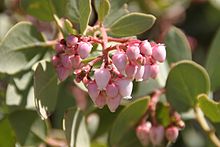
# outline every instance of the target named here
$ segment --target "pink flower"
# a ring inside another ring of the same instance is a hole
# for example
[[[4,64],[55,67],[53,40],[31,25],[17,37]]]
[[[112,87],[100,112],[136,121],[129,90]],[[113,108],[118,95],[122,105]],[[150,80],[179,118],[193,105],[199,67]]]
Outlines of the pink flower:
[[[98,86],[98,89],[101,90],[105,89],[111,77],[111,75],[108,69],[104,68],[99,68],[101,69],[96,69],[94,75],[95,80]]]
[[[122,53],[115,53],[117,54],[113,55],[112,60],[114,65],[115,65],[119,72],[123,72],[124,71],[128,61],[126,54],[121,52]]]
[[[136,60],[138,57],[140,53],[139,47],[135,45],[131,45],[133,46],[128,46],[127,51],[126,49],[126,54],[129,59],[132,60]]]
[[[121,97],[122,96],[118,95],[114,97],[107,97],[107,105],[111,112],[115,112],[115,111],[118,107],[120,105]]]
[[[159,72],[159,65],[155,64],[154,64],[150,66],[150,72],[151,78],[155,79],[157,76]]]
[[[168,141],[175,142],[177,138],[179,133],[179,129],[177,127],[173,126],[168,128],[167,127],[165,134]]]
[[[69,35],[66,39],[66,43],[68,47],[71,47],[77,44],[78,40],[78,38],[72,35]]]
[[[138,66],[137,68],[137,66],[132,64],[128,64],[125,69],[125,74],[126,72],[127,77],[133,79],[137,71]]]
[[[52,63],[54,66],[58,66],[60,62],[60,61],[59,57],[55,56],[53,56],[52,59]]]
[[[108,84],[106,88],[106,93],[108,97],[116,97],[118,94],[118,87],[113,83],[109,84]]]
[[[94,103],[95,103],[96,99],[98,96],[100,92],[100,90],[98,90],[98,87],[96,83],[94,82],[96,81],[92,81],[87,85],[88,93],[89,95]]]
[[[59,57],[61,57],[61,61],[62,65],[66,68],[72,68],[72,63],[70,59],[69,55],[65,54],[63,54]]]
[[[81,60],[80,56],[78,55],[72,55],[71,57],[70,55],[71,64],[72,62],[72,67],[76,69],[77,68],[80,66]]]
[[[119,89],[119,93],[123,98],[127,99],[131,99],[132,98],[131,95],[133,87],[133,84],[131,80],[127,79],[119,79],[117,82],[117,84]]]
[[[55,46],[55,49],[56,53],[60,53],[64,51],[65,46],[63,44],[59,43],[58,42]]]
[[[153,47],[152,55],[154,59],[160,62],[164,62],[166,58],[166,53],[165,46],[163,44],[159,44]]]
[[[97,98],[96,97],[95,104],[98,106],[96,107],[103,108],[106,103],[106,96],[102,93],[100,93]]]
[[[164,127],[160,125],[158,126],[152,126],[150,130],[149,137],[150,135],[150,139],[153,145],[156,146],[160,145],[162,143],[164,136]]]
[[[56,69],[58,77],[60,81],[64,81],[71,73],[71,70],[62,66],[58,66]]]
[[[151,126],[152,126],[150,122],[145,122],[147,123],[143,123],[139,125],[136,129],[136,133],[137,137],[142,144],[142,145],[146,146],[148,145],[150,141],[149,134]]]
[[[78,48],[78,53],[83,60],[84,58],[85,60],[86,56],[87,58],[92,49],[92,45],[88,42],[80,42]]]
[[[148,56],[152,55],[152,48],[149,42],[147,41],[149,40],[145,40],[141,42],[143,43],[140,44],[140,51],[143,55],[147,55]]]
[[[151,65],[145,65],[144,68],[143,80],[148,80],[151,76],[151,70],[150,72],[151,68]]]
[[[137,71],[135,75],[136,82],[137,81],[143,81],[143,77],[144,71],[144,69],[145,71],[144,66],[140,65],[138,65]]]

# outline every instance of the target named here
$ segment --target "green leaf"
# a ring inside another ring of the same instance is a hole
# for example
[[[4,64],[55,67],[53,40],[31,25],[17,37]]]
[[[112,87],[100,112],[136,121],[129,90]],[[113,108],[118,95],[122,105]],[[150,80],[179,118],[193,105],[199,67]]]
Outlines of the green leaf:
[[[114,22],[110,28],[109,27],[108,33],[111,35],[119,37],[134,36],[138,34],[142,33],[147,30],[151,28],[154,23],[156,18],[152,15],[141,13],[131,13],[126,15],[125,15]]]
[[[36,70],[34,74],[34,86],[35,104],[37,109],[42,118],[42,119],[46,119],[54,110],[56,106],[58,89],[57,80],[57,78],[55,70],[51,63],[47,62],[44,62],[45,66],[45,68],[42,67],[43,63],[39,63]]]
[[[64,126],[63,126],[67,139],[68,142],[71,147],[88,147],[90,146],[90,142],[88,133],[86,129],[85,117],[83,115],[82,111],[76,108],[71,108],[69,109],[68,109],[64,116]]]
[[[11,147],[15,146],[16,141],[15,139],[15,135],[10,124],[10,123],[7,118],[3,118],[5,119],[0,120],[0,145],[2,147]]]
[[[220,41],[219,43],[220,37],[220,28],[217,33],[209,51],[206,64],[206,68],[209,74],[211,82],[211,89],[214,91],[220,89],[220,68],[217,67],[219,67],[220,51]]]
[[[179,29],[175,27],[171,27],[167,34],[166,34],[165,38],[165,42],[167,54],[167,59],[169,63],[177,62],[181,60],[190,60],[192,59],[191,50],[189,43],[184,33]]]
[[[157,105],[156,114],[157,122],[158,120],[159,124],[164,125],[162,126],[167,127],[170,123],[171,122],[170,115],[170,107],[166,105],[163,105],[165,104],[159,102]]]
[[[12,127],[15,132],[17,140],[21,145],[24,145],[28,136],[32,125],[36,119],[38,117],[36,112],[31,110],[20,110],[12,112],[9,116],[9,120]]]
[[[79,21],[79,15],[80,17],[79,10],[79,0],[67,0],[66,6],[65,10],[66,8],[66,16],[72,21],[76,23],[80,22]]]
[[[48,48],[48,43],[47,45],[41,33],[37,31],[35,27],[29,23],[27,22],[20,22],[10,29],[6,36],[5,37],[2,41],[0,45],[0,72],[11,74],[14,74],[24,69],[29,68],[35,62],[40,59],[43,54],[45,53]]]
[[[220,122],[220,103],[216,102],[213,100],[208,98],[208,96],[204,94],[202,94],[198,96],[198,102],[199,106],[202,110],[203,112],[211,121],[217,123],[215,122]]]
[[[117,117],[114,123],[113,124],[110,134],[109,139],[110,146],[120,146],[123,144],[128,144],[125,142],[129,142],[128,139],[130,135],[133,136],[135,136],[132,132],[135,126],[143,115],[144,115],[147,110],[148,106],[149,98],[147,97],[148,98],[139,99],[131,103],[124,108]],[[130,140],[131,142],[133,141],[131,140]]]
[[[197,96],[202,93],[208,94],[210,89],[210,82],[209,77],[205,69],[196,63],[192,61],[188,61],[184,60],[179,62],[171,69],[166,82],[166,96],[168,100],[175,109],[182,112],[187,111],[187,110],[195,105],[197,101]]]
[[[42,20],[46,21],[45,20],[49,21],[53,20],[53,15],[49,0],[21,0],[20,5],[21,3],[21,8],[27,13],[41,20]]]
[[[92,9],[91,6],[91,0],[80,0],[79,3],[79,18],[80,30],[81,34],[85,34],[84,33],[88,25]]]
[[[108,15],[110,8],[110,4],[108,0],[96,0],[95,3],[95,8],[98,14],[98,20],[101,22],[103,22],[104,18]]]

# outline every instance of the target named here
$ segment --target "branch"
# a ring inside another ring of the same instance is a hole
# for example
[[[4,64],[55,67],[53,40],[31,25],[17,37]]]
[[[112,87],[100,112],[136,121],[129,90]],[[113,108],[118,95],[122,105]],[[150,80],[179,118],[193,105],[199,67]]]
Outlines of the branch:
[[[214,130],[210,128],[201,110],[197,105],[194,109],[195,115],[196,115],[196,119],[202,128],[208,136],[215,146],[220,147],[220,141],[218,137],[216,135]]]

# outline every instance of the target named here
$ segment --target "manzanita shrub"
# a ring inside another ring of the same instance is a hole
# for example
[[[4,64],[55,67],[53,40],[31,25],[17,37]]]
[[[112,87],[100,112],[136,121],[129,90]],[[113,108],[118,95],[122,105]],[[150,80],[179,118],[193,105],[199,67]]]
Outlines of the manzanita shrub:
[[[156,17],[151,14],[147,14],[136,11],[130,11],[128,2],[124,0],[66,0],[62,1],[56,0],[20,0],[15,2],[19,5],[19,10],[26,14],[27,21],[20,21],[11,28],[1,41],[0,48],[0,71],[6,84],[5,99],[1,102],[0,121],[0,147],[25,146],[38,146],[103,147],[107,146],[114,147],[168,146],[166,145],[180,146],[184,130],[190,127],[189,121],[195,120],[208,139],[209,146],[220,146],[220,140],[217,133],[220,120],[220,104],[213,99],[213,92],[220,90],[219,49],[220,30],[218,32],[212,44],[204,67],[193,61],[190,43],[184,33],[176,27],[171,26],[156,40],[148,34],[157,21]],[[197,135],[188,138],[193,140]]]

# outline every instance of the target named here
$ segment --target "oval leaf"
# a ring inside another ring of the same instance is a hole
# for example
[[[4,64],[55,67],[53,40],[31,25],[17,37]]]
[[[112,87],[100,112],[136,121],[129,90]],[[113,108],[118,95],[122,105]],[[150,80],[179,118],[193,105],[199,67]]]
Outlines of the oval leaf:
[[[175,27],[171,27],[166,36],[165,35],[165,40],[167,55],[167,59],[169,63],[178,62],[178,61],[186,59],[186,60],[190,60],[192,59],[191,50],[189,43],[184,33],[179,29]]]
[[[212,44],[207,58],[206,67],[210,77],[211,82],[211,86],[212,90],[215,90],[213,91],[220,89],[220,68],[217,67],[219,67],[220,51],[220,41],[219,43],[220,37],[220,29],[219,29]]]
[[[149,99],[147,96],[147,98],[139,99],[128,105],[120,112],[115,121],[113,124],[110,134],[109,138],[110,146],[121,146],[123,141],[126,142],[128,142],[127,137],[129,138],[130,135],[134,136],[136,135],[131,135],[134,134],[134,129],[132,133],[132,128],[137,124],[140,119],[144,114],[147,111]]]
[[[42,67],[42,63],[39,63],[36,70],[34,74],[34,86],[35,104],[37,109],[42,118],[42,119],[46,119],[54,110],[56,106],[58,89],[57,80],[57,78],[55,70],[51,63],[47,62],[43,62],[45,63],[45,68]]]
[[[220,122],[220,103],[218,103],[214,101],[211,99],[209,99],[207,95],[203,94],[201,95],[199,95],[198,98],[198,102],[199,106],[202,110],[205,115],[213,122]]]
[[[64,121],[63,126],[67,139],[68,142],[71,147],[89,147],[90,145],[89,136],[86,127],[85,118],[83,115],[82,111],[76,108],[72,108],[68,109],[64,116]]]
[[[182,112],[187,110],[195,105],[197,101],[197,97],[199,94],[204,93],[208,94],[208,93],[210,89],[210,83],[208,75],[205,69],[199,65],[192,61],[181,61],[176,64],[171,70],[168,76],[166,83],[166,96],[168,100],[175,109]]]
[[[79,0],[67,0],[65,10],[66,8],[66,16],[72,21],[76,23],[80,22],[79,21],[79,15],[80,17],[79,12]]]
[[[104,22],[103,21],[106,15],[108,15],[110,8],[110,4],[108,0],[96,0],[95,3],[95,8],[98,14],[98,19],[100,22]]]
[[[120,18],[114,23],[112,25],[109,29],[108,32],[110,35],[121,37],[132,36],[134,36],[138,34],[142,33],[147,30],[151,28],[154,23],[156,18],[152,15],[141,13],[131,13]]]
[[[79,3],[79,18],[80,30],[81,34],[85,34],[84,33],[88,25],[92,9],[91,6],[91,0],[80,0]]]
[[[27,68],[39,59],[42,54],[44,54],[48,48],[48,46],[45,41],[41,33],[38,32],[34,26],[27,22],[20,22],[10,29],[6,36],[2,41],[0,45],[0,72],[11,74],[18,72],[23,69]]]

